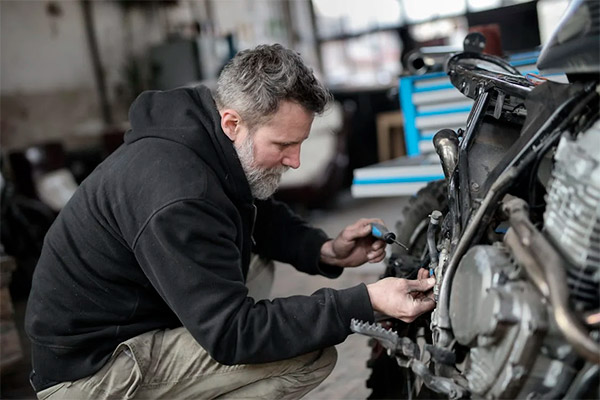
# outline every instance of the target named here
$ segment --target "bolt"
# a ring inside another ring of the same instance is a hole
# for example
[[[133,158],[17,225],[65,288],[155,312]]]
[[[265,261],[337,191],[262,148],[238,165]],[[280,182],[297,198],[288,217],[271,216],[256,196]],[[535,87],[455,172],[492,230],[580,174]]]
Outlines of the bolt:
[[[556,350],[556,354],[559,359],[565,359],[571,352],[572,351],[572,347],[569,345],[561,345],[563,346],[559,346]]]
[[[477,192],[475,191],[479,191],[480,187],[478,183],[474,182],[472,182],[471,185],[471,190]]]

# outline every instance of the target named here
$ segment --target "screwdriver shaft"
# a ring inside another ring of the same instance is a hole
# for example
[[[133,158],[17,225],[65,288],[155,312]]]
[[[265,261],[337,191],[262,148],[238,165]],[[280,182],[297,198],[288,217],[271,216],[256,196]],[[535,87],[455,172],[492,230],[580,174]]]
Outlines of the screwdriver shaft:
[[[398,242],[400,241],[394,240],[393,241],[393,242],[402,247],[406,250],[408,251],[409,250],[407,246],[402,243]]]

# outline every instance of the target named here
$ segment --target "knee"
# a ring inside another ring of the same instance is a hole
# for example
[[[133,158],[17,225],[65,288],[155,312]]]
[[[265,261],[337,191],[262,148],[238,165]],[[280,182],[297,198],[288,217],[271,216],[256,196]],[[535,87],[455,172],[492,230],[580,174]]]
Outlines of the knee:
[[[337,361],[338,356],[336,348],[332,346],[324,349],[320,351],[320,355],[317,360],[313,363],[314,372],[320,376],[324,379],[331,373],[335,366]]]
[[[324,365],[331,371],[335,366],[337,362],[338,356],[337,349],[333,346],[323,349],[323,352],[321,357],[324,361]]]

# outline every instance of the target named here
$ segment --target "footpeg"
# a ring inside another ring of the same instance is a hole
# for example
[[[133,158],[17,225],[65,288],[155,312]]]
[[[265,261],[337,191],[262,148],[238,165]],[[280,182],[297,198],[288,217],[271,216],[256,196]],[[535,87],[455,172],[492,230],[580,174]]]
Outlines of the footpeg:
[[[388,355],[398,357],[400,366],[406,366],[409,359],[420,359],[420,352],[418,346],[408,338],[399,336],[395,331],[387,329],[379,324],[373,324],[353,319],[352,318],[350,328],[353,332],[373,338],[380,342],[383,347],[388,351]],[[400,360],[403,358],[408,358],[408,360]]]
[[[385,328],[378,323],[374,324],[353,319],[352,318],[350,328],[353,332],[364,335],[377,340],[387,351],[390,357],[395,357],[399,365],[410,369],[418,376],[422,379],[425,385],[435,392],[447,395],[451,399],[458,399],[467,398],[469,394],[468,390],[455,382],[449,378],[433,375],[429,369],[420,359],[420,351],[418,346],[407,337],[400,337],[395,331]]]

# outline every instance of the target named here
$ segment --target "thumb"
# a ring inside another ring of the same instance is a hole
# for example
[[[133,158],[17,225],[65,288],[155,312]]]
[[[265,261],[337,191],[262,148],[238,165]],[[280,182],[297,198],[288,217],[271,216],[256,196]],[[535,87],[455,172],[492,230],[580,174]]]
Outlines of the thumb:
[[[430,290],[435,284],[435,277],[431,277],[427,279],[409,280],[407,282],[407,287],[412,291],[417,291],[424,292]]]

